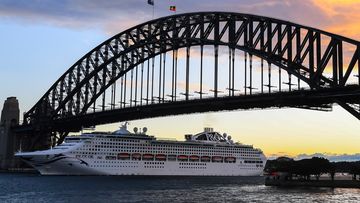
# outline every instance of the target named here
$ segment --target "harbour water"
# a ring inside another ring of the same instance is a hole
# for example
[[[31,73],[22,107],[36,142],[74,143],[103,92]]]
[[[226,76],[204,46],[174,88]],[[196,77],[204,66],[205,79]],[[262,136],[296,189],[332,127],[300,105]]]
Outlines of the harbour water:
[[[0,176],[0,202],[111,202],[221,202],[330,202],[360,202],[360,189],[341,189],[319,188],[281,188],[264,186],[264,182],[263,177],[151,177],[130,177],[108,176],[42,176],[35,174],[12,174],[2,173]]]

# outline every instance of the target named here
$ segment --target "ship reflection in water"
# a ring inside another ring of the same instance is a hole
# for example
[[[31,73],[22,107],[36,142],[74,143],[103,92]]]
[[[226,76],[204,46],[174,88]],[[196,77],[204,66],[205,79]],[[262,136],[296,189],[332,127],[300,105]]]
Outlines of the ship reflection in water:
[[[307,188],[281,188],[264,186],[264,177],[148,177],[130,176],[126,177],[122,176],[40,176],[36,174],[0,174],[0,202],[112,202],[272,202],[360,202],[360,189],[354,189]]]

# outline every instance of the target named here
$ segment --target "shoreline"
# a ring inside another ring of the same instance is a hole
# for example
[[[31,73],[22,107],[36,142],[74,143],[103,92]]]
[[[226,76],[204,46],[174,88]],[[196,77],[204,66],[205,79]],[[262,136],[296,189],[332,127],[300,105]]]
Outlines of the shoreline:
[[[360,181],[356,180],[305,180],[289,180],[269,179],[265,179],[265,186],[289,187],[320,187],[341,188],[355,188],[360,189]]]

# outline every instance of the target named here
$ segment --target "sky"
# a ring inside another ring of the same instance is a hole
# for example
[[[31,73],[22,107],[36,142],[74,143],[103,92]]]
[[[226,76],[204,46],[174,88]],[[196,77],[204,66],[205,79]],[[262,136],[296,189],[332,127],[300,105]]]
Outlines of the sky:
[[[177,8],[177,14],[181,13],[201,11],[227,11],[260,15],[277,18],[321,29],[355,39],[360,41],[360,1],[356,0],[202,0],[155,0],[154,15],[152,6],[147,5],[146,0],[109,0],[103,1],[86,0],[0,0],[0,103],[10,96],[15,96],[19,99],[21,112],[30,109],[55,81],[75,62],[93,48],[110,37],[128,28],[151,19],[174,14],[168,7],[175,4]],[[130,127],[148,127],[149,133],[161,137],[168,137],[183,140],[184,134],[201,132],[204,127],[213,127],[216,131],[225,132],[232,136],[234,140],[261,148],[268,157],[282,156],[303,157],[314,155],[327,157],[333,160],[345,159],[360,160],[359,139],[360,122],[339,106],[335,106],[332,112],[322,112],[299,109],[274,109],[247,111],[236,111],[185,115],[132,121]],[[120,123],[96,127],[99,130],[116,130]]]

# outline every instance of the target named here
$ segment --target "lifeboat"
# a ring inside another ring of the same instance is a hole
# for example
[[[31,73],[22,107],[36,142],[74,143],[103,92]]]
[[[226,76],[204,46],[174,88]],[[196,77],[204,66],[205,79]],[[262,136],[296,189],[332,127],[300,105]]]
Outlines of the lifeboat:
[[[225,160],[225,162],[231,163],[235,163],[236,162],[236,158],[234,157],[226,157]]]
[[[165,161],[166,159],[166,155],[162,154],[158,154],[155,156],[155,160],[161,161]]]
[[[154,155],[152,154],[143,154],[143,158],[142,156],[143,160],[153,160],[154,159]]]
[[[132,155],[132,159],[135,160],[141,160],[141,154],[139,153],[133,153]]]
[[[117,157],[117,159],[124,160],[130,159],[130,154],[128,153],[119,153]]]
[[[188,160],[188,156],[184,155],[180,155],[177,157],[179,161],[187,161]]]
[[[199,161],[199,156],[193,155],[192,154],[189,158],[189,160],[195,162]]]
[[[210,162],[210,157],[208,156],[202,156],[201,158],[201,162]]]
[[[222,162],[223,161],[223,157],[219,156],[213,156],[212,158],[212,162]]]

